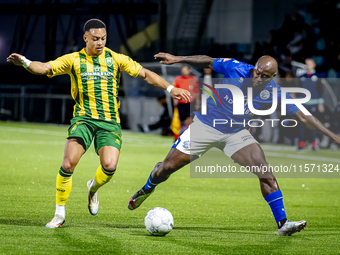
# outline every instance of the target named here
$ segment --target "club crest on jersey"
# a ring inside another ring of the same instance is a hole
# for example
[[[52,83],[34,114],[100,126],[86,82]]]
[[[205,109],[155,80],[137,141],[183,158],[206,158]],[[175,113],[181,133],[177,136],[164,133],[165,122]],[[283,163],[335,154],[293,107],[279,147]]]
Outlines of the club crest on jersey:
[[[270,94],[268,90],[263,90],[262,92],[261,90],[260,97],[261,99],[265,100],[269,98],[270,96]]]
[[[111,66],[113,65],[113,58],[112,57],[109,57],[105,58],[106,65],[110,67]]]
[[[74,133],[77,127],[77,125],[74,125],[71,130],[70,132],[71,134]]]
[[[190,149],[190,144],[191,146],[190,141],[184,141],[183,143],[183,147],[186,149]]]

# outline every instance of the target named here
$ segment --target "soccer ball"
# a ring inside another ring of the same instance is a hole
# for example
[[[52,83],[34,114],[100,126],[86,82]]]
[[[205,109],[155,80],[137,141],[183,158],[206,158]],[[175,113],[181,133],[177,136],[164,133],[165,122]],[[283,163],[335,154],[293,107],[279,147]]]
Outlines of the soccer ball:
[[[146,214],[145,219],[145,226],[148,231],[151,235],[162,236],[166,235],[168,233],[172,230],[174,223],[173,217],[172,215],[167,209],[159,207],[157,207],[152,209]]]

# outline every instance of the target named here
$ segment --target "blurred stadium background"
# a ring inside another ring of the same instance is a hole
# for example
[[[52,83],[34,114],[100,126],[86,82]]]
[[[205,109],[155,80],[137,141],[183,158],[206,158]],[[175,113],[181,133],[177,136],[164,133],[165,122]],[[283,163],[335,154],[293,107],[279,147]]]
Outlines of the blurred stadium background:
[[[180,74],[180,65],[162,66],[152,56],[159,51],[180,55],[204,54],[214,57],[233,57],[253,65],[261,55],[268,54],[276,58],[279,63],[279,78],[288,82],[291,77],[297,77],[304,72],[304,59],[311,56],[317,64],[317,71],[323,79],[323,94],[326,104],[326,112],[317,116],[335,132],[339,132],[340,96],[340,86],[338,78],[340,74],[340,2],[324,0],[288,0],[284,1],[246,0],[233,1],[229,0],[70,0],[0,0],[0,70],[1,74],[0,87],[0,120],[6,120],[68,124],[72,116],[73,101],[70,95],[69,77],[65,75],[51,79],[32,75],[23,69],[6,63],[6,57],[13,52],[25,55],[29,60],[48,61],[67,53],[80,50],[85,45],[82,38],[82,26],[89,19],[95,17],[101,19],[107,24],[108,36],[107,46],[113,50],[128,55],[149,69],[159,74],[170,83]],[[122,128],[138,132],[137,123],[149,124],[157,121],[163,110],[157,102],[157,97],[162,96],[165,92],[147,84],[142,80],[123,75],[120,90]],[[253,132],[260,141],[279,143],[295,144],[298,131],[287,134],[280,133],[279,127],[273,129],[267,127]],[[192,70],[194,76],[204,78],[203,69]],[[322,147],[331,147],[331,142],[320,137]],[[172,114],[171,101],[168,97],[169,114]],[[214,72],[212,77],[218,77]]]

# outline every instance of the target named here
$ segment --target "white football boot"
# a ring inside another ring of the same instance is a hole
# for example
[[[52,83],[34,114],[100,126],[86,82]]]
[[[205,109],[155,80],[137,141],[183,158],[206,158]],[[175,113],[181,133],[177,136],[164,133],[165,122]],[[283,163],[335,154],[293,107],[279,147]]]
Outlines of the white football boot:
[[[279,229],[278,230],[278,234],[282,236],[290,236],[295,233],[298,232],[299,232],[305,228],[307,224],[307,221],[303,220],[298,222],[294,222],[287,220],[283,226]]]
[[[62,216],[58,214],[56,214],[52,220],[44,226],[46,227],[44,228],[57,228],[64,224],[65,220],[66,219]]]
[[[87,183],[88,193],[88,208],[91,215],[96,215],[98,213],[99,209],[99,203],[98,194],[96,191],[91,197],[91,193],[90,190],[93,180],[89,180]]]

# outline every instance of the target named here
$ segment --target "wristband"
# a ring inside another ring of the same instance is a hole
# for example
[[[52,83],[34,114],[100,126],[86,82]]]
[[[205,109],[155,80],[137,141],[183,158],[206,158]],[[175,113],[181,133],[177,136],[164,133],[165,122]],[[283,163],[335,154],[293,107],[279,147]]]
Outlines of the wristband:
[[[166,90],[170,93],[171,91],[174,87],[175,86],[171,85],[169,86],[168,86]]]
[[[21,60],[22,63],[24,68],[28,68],[30,64],[32,61],[31,61],[27,59],[23,56],[22,56],[20,60]]]

